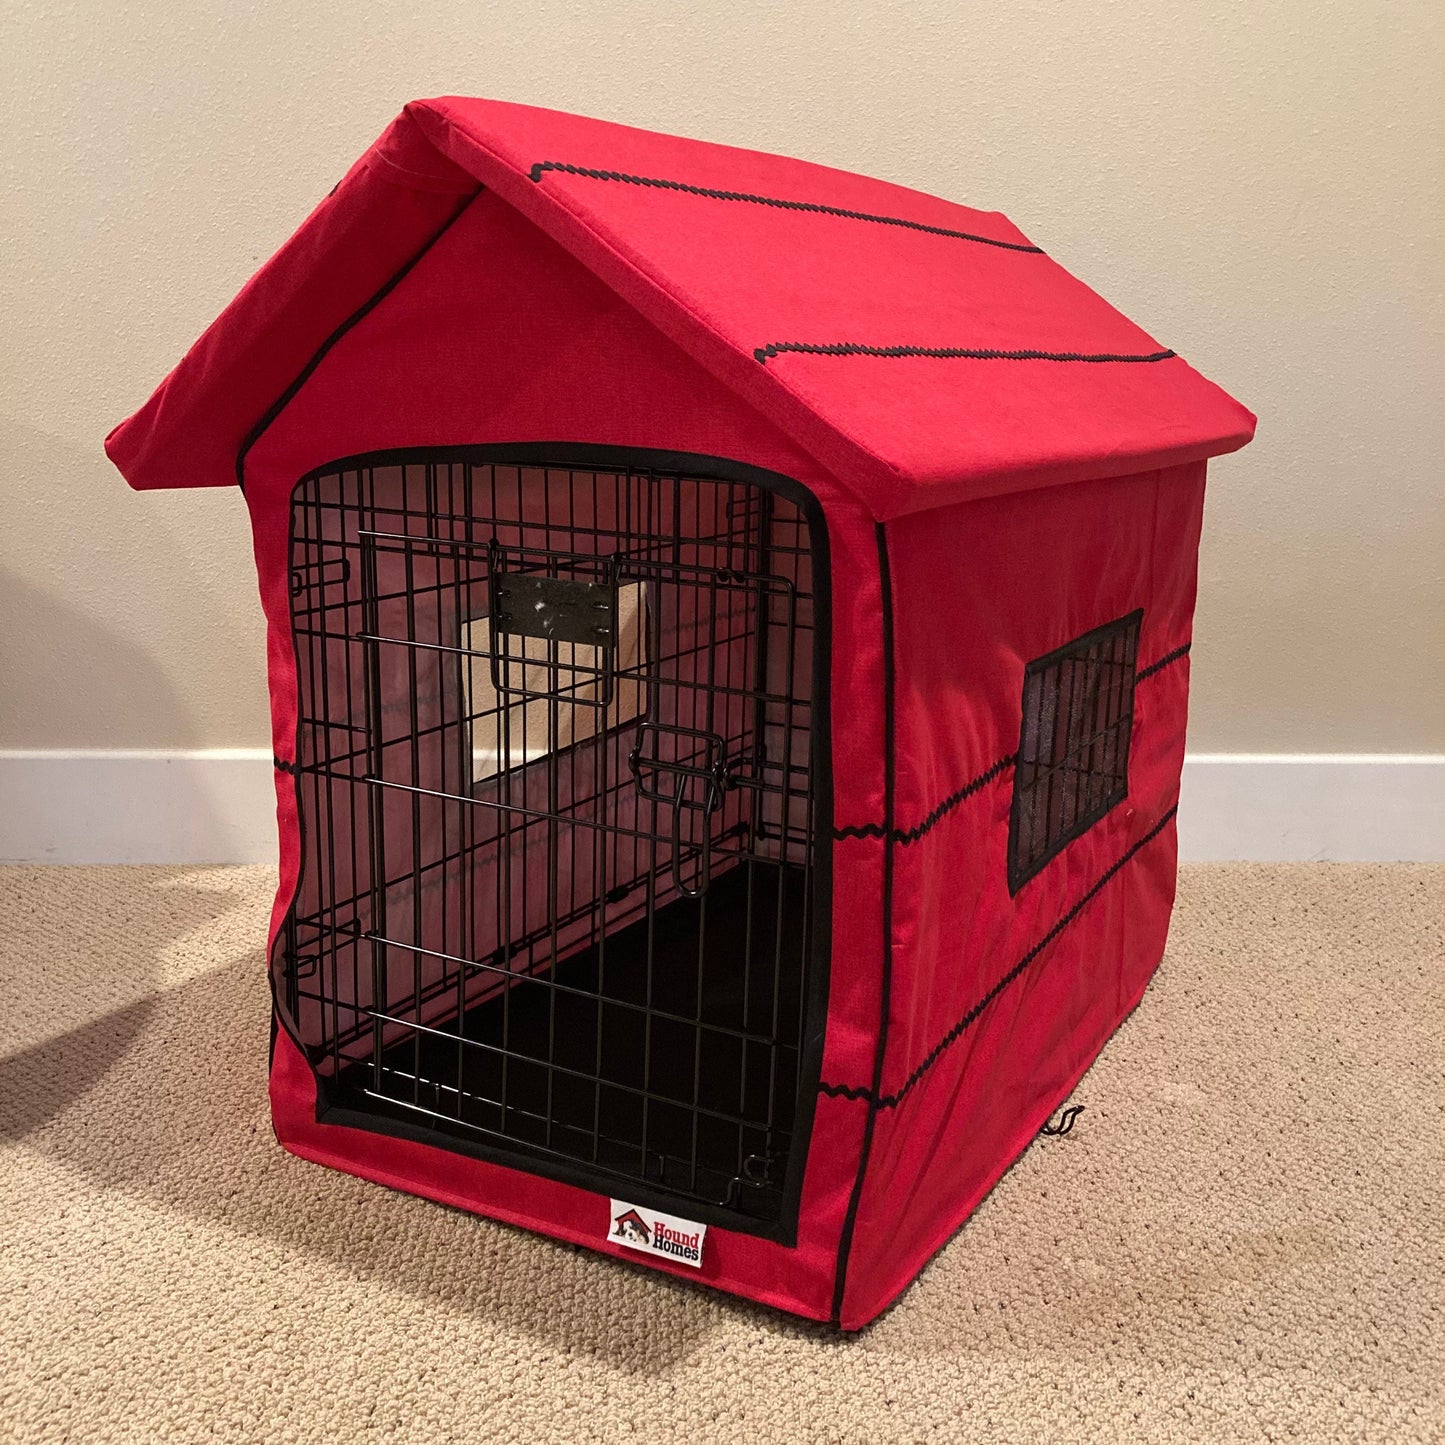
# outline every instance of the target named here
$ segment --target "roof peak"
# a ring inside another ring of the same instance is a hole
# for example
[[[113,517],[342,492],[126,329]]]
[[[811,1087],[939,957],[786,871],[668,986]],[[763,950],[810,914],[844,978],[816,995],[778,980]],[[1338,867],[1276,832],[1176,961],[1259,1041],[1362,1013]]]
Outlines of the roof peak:
[[[179,367],[166,384],[212,415],[220,432],[245,436],[281,394],[304,381],[307,358],[293,346],[298,305],[314,350],[392,286],[456,210],[457,197],[484,185],[556,241],[683,349],[836,474],[879,519],[989,494],[1193,461],[1243,445],[1253,432],[1254,417],[1066,272],[1004,217],[830,167],[506,102],[446,96],[412,103],[245,291],[199,344],[213,367]],[[165,450],[161,412],[148,416],[146,437],[127,433],[146,412],[111,437],[116,460],[138,485],[154,485],[150,453]],[[250,349],[252,399],[221,396],[229,345]],[[263,406],[253,400],[262,384],[272,387]]]

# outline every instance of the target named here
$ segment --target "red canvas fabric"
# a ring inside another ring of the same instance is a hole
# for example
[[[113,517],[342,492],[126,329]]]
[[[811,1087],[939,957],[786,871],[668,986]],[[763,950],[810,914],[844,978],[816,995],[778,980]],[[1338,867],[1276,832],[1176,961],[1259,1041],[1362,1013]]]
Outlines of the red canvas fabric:
[[[829,541],[832,837],[832,943],[820,1089],[794,1246],[714,1227],[700,1277],[720,1288],[854,1329],[885,1308],[1019,1153],[1138,998],[1163,949],[1174,886],[1173,812],[1182,757],[1203,459],[1244,443],[1254,419],[1178,359],[1117,361],[754,352],[787,341],[1082,355],[1151,355],[1162,349],[1040,254],[1004,218],[820,167],[514,106],[453,99],[410,106],[106,446],[134,486],[245,484],[268,637],[281,861],[271,947],[292,902],[326,864],[321,837],[304,838],[297,806],[297,653],[290,615],[291,506],[298,479],[341,458],[402,448],[553,442],[690,453],[748,464],[796,480],[822,503]],[[1011,896],[1004,867],[1024,668],[1030,660],[1134,609],[1143,609],[1128,798]],[[608,1252],[608,1197],[437,1147],[317,1121],[316,1080],[286,1029],[277,1037],[270,1087],[278,1137],[306,1158]]]
[[[340,457],[423,445],[556,439],[724,456],[798,479],[829,506],[835,651],[844,688],[860,694],[834,738],[834,763],[869,806],[881,807],[883,753],[876,622],[880,607],[871,523],[857,502],[798,447],[745,406],[565,252],[490,193],[482,193],[373,312],[336,343],[248,454],[246,498],[253,519],[262,598],[269,625],[275,752],[287,765],[296,759],[297,682],[289,594],[290,500],[298,477]],[[608,1197],[388,1136],[316,1122],[316,1085],[295,1043],[281,1032],[270,1086],[278,1138],[300,1156],[637,1261],[607,1239]],[[815,1319],[830,1317],[839,1238],[853,1185],[863,1119],[852,1109],[815,1126],[822,1146],[809,1152],[798,1244],[791,1248],[720,1228],[711,1229],[702,1280]],[[877,960],[882,885],[873,859],[864,851],[836,867],[827,1068],[850,1073],[869,1067],[880,1002]],[[278,772],[282,827],[282,876],[272,934],[272,951],[299,881],[329,869],[324,840],[296,828],[296,780]],[[661,1261],[658,1266],[694,1279],[700,1272]]]
[[[1254,417],[1180,359],[1156,342],[1038,250],[1003,217],[809,163],[683,139],[525,106],[453,97],[413,103],[180,365],[149,405],[108,439],[109,453],[135,485],[221,484],[254,418],[278,392],[273,383],[371,293],[456,206],[472,177],[552,236],[685,350],[842,478],[879,519],[996,492],[1150,469],[1230,451],[1250,439]],[[771,351],[770,347],[905,349],[898,356]],[[410,216],[392,221],[401,188]],[[259,372],[241,365],[251,355],[267,358]],[[982,354],[931,357],[919,350]]]
[[[889,1007],[880,1099],[842,1310],[845,1325],[875,1316],[947,1239],[1061,1102],[1143,990],[1163,951],[1174,887],[1174,813],[1184,746],[1187,666],[1205,468],[1193,466],[1079,485],[1043,496],[1007,496],[900,521],[888,527],[888,550],[900,560],[892,575],[897,755]],[[1010,896],[1004,866],[1025,664],[1139,607],[1143,612],[1129,769],[1129,797]],[[834,856],[857,845],[844,838]]]
[[[238,479],[237,461],[247,438],[302,372],[323,341],[391,280],[457,213],[478,190],[476,179],[437,153],[411,125],[392,124],[208,328],[142,407],[106,437],[106,454],[135,488],[233,485]]]

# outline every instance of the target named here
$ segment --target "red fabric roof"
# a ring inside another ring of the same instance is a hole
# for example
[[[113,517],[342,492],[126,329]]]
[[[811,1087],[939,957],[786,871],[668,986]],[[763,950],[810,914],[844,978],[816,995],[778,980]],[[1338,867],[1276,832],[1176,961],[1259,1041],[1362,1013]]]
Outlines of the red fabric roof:
[[[106,439],[109,454],[134,486],[212,485],[235,479],[237,455],[328,338],[396,276],[478,188],[488,187],[567,248],[658,327],[838,474],[882,518],[981,495],[1189,462],[1238,448],[1253,436],[1254,416],[1059,267],[1004,217],[822,166],[509,103],[450,97],[413,103],[210,328],[147,404]]]

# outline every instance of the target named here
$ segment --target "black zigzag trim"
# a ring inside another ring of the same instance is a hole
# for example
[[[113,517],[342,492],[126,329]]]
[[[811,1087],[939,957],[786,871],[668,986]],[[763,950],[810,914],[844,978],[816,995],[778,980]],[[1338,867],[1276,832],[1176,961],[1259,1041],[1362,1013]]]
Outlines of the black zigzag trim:
[[[826,356],[865,356],[889,358],[920,357],[940,359],[963,359],[1097,363],[1153,363],[1173,358],[1177,355],[1172,349],[1144,354],[1055,352],[1031,349],[1005,350],[986,348],[942,348],[902,345],[881,347],[849,342],[829,343],[777,342],[755,349],[754,356],[762,364],[783,353],[797,353]]]
[[[283,773],[291,776],[295,776],[297,771],[295,764],[282,759],[278,756],[273,756],[273,762],[275,769]]]
[[[1010,754],[999,760],[937,805],[922,822],[910,829],[895,829],[892,835],[895,842],[902,844],[917,843],[954,808],[1008,770],[1014,764],[1016,755]],[[850,825],[832,830],[835,840],[858,838],[881,838],[886,835],[881,825],[871,823],[860,825]]]
[[[971,233],[885,215],[867,213],[827,205],[696,186],[672,180],[642,177],[617,172],[587,168],[560,162],[537,162],[531,167],[530,179],[539,183],[544,172],[553,171],[586,178],[675,191],[712,199],[761,205],[781,209],[833,216],[908,229],[1024,253],[1043,254],[1040,247],[1030,244],[1009,242]]]
[[[1191,642],[1187,642],[1181,646],[1166,654],[1150,665],[1136,672],[1136,684],[1154,675],[1175,662],[1181,659],[1189,653],[1191,646]]]
[[[885,830],[880,824],[869,823],[861,825],[848,825],[833,829],[833,836],[836,840],[871,838],[884,838]]]
[[[1084,909],[1133,858],[1166,827],[1178,810],[1175,804],[1150,829],[1116,860],[1053,926],[947,1033],[908,1077],[897,1093],[879,1099],[879,1107],[897,1107],[939,1059],[981,1015],[988,1006],[1014,982],[1080,915]]]
[[[894,830],[894,840],[903,844],[917,843],[950,811],[1006,771],[1016,760],[1015,753],[1004,757],[938,804],[921,823],[908,830]],[[1190,653],[1191,643],[1187,642],[1136,673],[1136,684],[1147,679]],[[836,840],[885,837],[883,826],[874,823],[835,828],[832,836]]]
[[[895,1094],[878,1096],[876,1108],[893,1108],[898,1107],[930,1069],[982,1014],[987,1007],[1001,994],[1078,918],[1085,908],[1122,869],[1165,828],[1177,812],[1177,804],[1164,813],[1152,827],[1115,861],[1051,928],[948,1032],[913,1071]],[[871,1090],[843,1085],[820,1085],[820,1090],[831,1096],[873,1102]]]
[[[895,838],[899,843],[909,844],[918,842],[952,810],[965,800],[999,777],[1014,764],[1017,755],[1011,754],[999,760],[986,770],[940,803],[913,829],[895,831]]]

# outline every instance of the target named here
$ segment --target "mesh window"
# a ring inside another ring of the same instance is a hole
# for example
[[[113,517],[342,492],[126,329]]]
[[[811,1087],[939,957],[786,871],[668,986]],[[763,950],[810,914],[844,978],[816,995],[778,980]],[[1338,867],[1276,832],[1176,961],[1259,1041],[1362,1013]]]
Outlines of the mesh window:
[[[1127,797],[1135,667],[1142,609],[1095,630],[1028,664],[1024,679],[1021,734],[1015,772],[1008,855],[1008,884],[1012,895],[1070,843]]]

